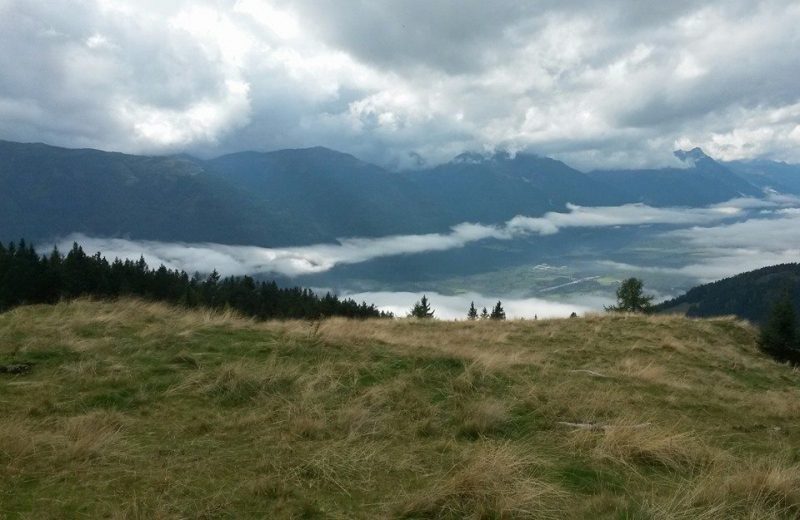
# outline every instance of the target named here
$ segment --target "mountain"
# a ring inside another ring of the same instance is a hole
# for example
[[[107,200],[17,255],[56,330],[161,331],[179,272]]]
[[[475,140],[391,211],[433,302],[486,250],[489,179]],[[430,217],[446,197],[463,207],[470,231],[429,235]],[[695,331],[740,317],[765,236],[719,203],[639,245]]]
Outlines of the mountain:
[[[31,239],[48,239],[76,232],[106,236],[120,236],[179,241],[227,241],[226,237],[236,236],[256,239],[241,216],[248,207],[237,190],[205,174],[201,163],[178,157],[146,157],[84,149],[79,150],[59,148],[40,144],[23,144],[0,141],[0,238],[8,240],[24,237]]]
[[[209,170],[229,182],[259,196],[271,207],[283,205],[284,217],[295,223],[298,229],[314,229],[324,226],[323,232],[337,236],[364,236],[441,231],[464,221],[499,223],[520,214],[541,214],[547,211],[563,211],[568,202],[589,205],[616,204],[622,200],[612,189],[559,161],[527,154],[510,155],[505,153],[491,155],[463,154],[448,163],[429,169],[394,173],[351,156],[322,147],[265,153],[247,152],[228,155],[206,162]]]
[[[443,231],[463,221],[500,222],[519,214],[537,215],[550,210],[563,210],[567,202],[586,204],[608,204],[620,202],[613,189],[558,161],[525,154],[501,154],[469,160],[467,155],[428,170],[397,173],[389,171],[346,154],[320,147],[263,153],[241,152],[205,161],[185,155],[149,157],[85,149],[75,150],[39,144],[0,142],[0,239],[7,241],[23,237],[39,241],[74,233],[170,241],[212,242],[272,246],[310,244],[350,236],[375,236]]]
[[[687,168],[672,168],[633,170],[599,170],[588,173],[591,178],[605,183],[615,188],[626,200],[657,206],[702,206],[718,203],[742,196],[757,197],[763,196],[763,190],[752,184],[729,169],[706,155],[702,150],[696,148],[689,151],[676,151],[675,156],[687,164]]]
[[[800,165],[766,160],[749,160],[747,161],[735,161],[724,163],[725,166],[750,183],[763,189],[772,189],[784,193],[800,195]]]
[[[269,154],[241,153],[206,161],[187,156],[148,157],[86,149],[74,150],[39,144],[25,144],[0,141],[0,239],[6,241],[24,237],[38,242],[73,233],[169,241],[208,242],[270,246],[293,245],[329,241],[341,236],[367,236],[424,229],[427,217],[418,211],[422,198],[404,194],[403,180],[393,174],[344,154],[323,149],[286,150]]]
[[[762,183],[752,184],[697,149],[677,155],[692,165],[685,169],[601,171],[585,174],[557,160],[525,153],[462,154],[450,162],[422,170],[392,172],[349,155],[321,147],[270,152],[242,152],[205,160],[183,155],[156,157],[0,141],[0,240],[7,241],[24,237],[38,242],[73,233],[169,241],[288,246],[334,241],[341,237],[442,232],[463,221],[497,224],[520,214],[534,216],[550,211],[564,211],[567,203],[596,206],[641,202],[657,205],[702,206],[740,196],[760,196]]]
[[[357,159],[351,155],[320,147],[304,149],[290,149],[267,153],[247,152],[226,155],[209,161],[205,164],[211,175],[252,195],[265,208],[271,208],[277,212],[281,221],[289,222],[299,234],[324,239],[346,236],[373,236],[401,233],[412,233],[442,224],[434,206],[424,204],[426,197],[411,182],[399,175]]]
[[[796,308],[800,310],[800,263],[791,263],[772,266],[744,273],[728,278],[693,288],[680,297],[661,303],[654,307],[655,311],[661,313],[678,313],[693,317],[704,317],[734,315],[758,323],[763,322],[768,315],[775,301],[788,291]]]
[[[487,156],[472,153],[459,155],[451,162],[421,171],[407,172],[403,175],[418,187],[418,192],[425,193],[437,203],[452,222],[474,221],[498,223],[520,214],[535,215],[550,211],[563,211],[567,203],[586,205],[610,205],[622,203],[624,198],[611,187],[559,161],[530,154],[519,153],[514,156],[501,152]]]

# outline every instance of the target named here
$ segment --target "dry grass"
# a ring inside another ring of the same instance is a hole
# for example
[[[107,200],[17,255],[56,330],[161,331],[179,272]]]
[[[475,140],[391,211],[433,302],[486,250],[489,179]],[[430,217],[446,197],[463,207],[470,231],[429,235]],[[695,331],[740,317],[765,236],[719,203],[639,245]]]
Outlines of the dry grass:
[[[510,419],[508,404],[499,399],[491,398],[468,403],[464,408],[460,418],[461,424],[460,429],[460,433],[469,436],[482,436],[491,434],[501,432],[508,423]]]
[[[702,442],[695,433],[684,432],[677,433],[657,426],[648,421],[623,419],[602,427],[599,431],[584,429],[573,432],[568,446],[572,446],[590,456],[616,464],[633,466],[658,466],[673,470],[681,470],[694,471],[711,465],[719,454]]]
[[[216,518],[220,517],[329,518],[796,518],[800,513],[800,373],[763,357],[755,347],[755,330],[733,319],[691,320],[676,317],[592,316],[584,319],[493,322],[366,321],[278,322],[256,323],[229,313],[191,312],[134,299],[102,304],[85,300],[48,307],[25,307],[0,315],[0,362],[34,362],[32,374],[0,378],[0,517]]]
[[[506,445],[477,446],[467,459],[452,469],[450,473],[431,487],[406,500],[399,510],[400,516],[410,518],[452,518],[456,519],[513,518],[563,518],[563,513],[560,504],[565,498],[565,494],[553,486],[532,476],[536,466],[531,457]]]
[[[787,460],[776,460],[770,457],[758,460],[735,460],[717,461],[709,472],[703,473],[679,486],[668,500],[647,504],[646,508],[650,516],[662,519],[683,518],[687,519],[694,518],[723,519],[734,518],[767,519],[797,518],[800,513],[800,466]]]

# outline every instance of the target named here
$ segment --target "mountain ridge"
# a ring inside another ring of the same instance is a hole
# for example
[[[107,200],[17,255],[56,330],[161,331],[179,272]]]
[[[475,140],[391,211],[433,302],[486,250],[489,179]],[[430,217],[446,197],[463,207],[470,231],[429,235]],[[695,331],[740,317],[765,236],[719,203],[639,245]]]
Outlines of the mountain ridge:
[[[0,142],[0,240],[46,240],[76,232],[99,236],[114,236],[167,241],[190,241],[271,246],[290,246],[334,241],[339,237],[443,232],[462,222],[500,223],[520,214],[535,216],[551,211],[565,211],[567,203],[589,206],[608,206],[638,202],[659,206],[705,206],[740,196],[761,196],[768,184],[738,163],[731,166],[713,160],[698,149],[681,153],[695,162],[687,169],[622,170],[582,172],[559,160],[527,153],[461,154],[448,163],[422,169],[395,172],[323,146],[266,152],[244,151],[203,160],[190,155],[135,155],[86,148],[70,149],[41,143]],[[800,185],[783,180],[796,193],[800,193]],[[750,182],[731,168],[737,168],[755,181]]]

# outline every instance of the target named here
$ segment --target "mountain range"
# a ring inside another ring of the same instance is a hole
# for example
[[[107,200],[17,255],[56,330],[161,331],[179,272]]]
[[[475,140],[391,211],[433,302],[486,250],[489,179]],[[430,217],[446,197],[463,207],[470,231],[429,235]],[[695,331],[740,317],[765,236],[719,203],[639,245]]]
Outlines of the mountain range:
[[[394,172],[343,153],[321,147],[275,151],[235,153],[204,161],[187,155],[141,156],[87,149],[67,149],[45,145],[0,141],[0,240],[27,239],[41,241],[73,233],[155,240],[275,246],[311,244],[343,237],[438,232],[462,222],[499,223],[520,214],[535,216],[550,211],[563,211],[567,203],[598,206],[644,203],[656,206],[703,206],[743,196],[760,197],[767,188],[800,195],[800,166],[764,161],[720,163],[697,149],[675,154],[687,164],[685,168],[581,172],[557,160],[525,153],[462,154],[447,163],[420,170]]]

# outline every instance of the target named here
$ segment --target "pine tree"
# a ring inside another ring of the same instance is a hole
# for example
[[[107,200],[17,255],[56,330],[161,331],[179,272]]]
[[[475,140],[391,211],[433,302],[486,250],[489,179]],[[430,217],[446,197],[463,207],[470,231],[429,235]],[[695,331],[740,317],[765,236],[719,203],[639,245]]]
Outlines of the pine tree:
[[[616,293],[617,301],[617,305],[605,307],[605,310],[611,312],[647,312],[650,308],[653,296],[643,294],[643,283],[640,279],[634,278],[628,278],[622,282]]]
[[[501,303],[499,300],[491,312],[490,319],[496,320],[506,320],[506,315]]]
[[[797,326],[797,315],[788,293],[775,303],[766,323],[762,326],[759,341],[759,345],[762,350],[779,361],[789,361],[795,364],[800,363],[800,337]]]
[[[56,248],[47,256],[39,256],[29,242],[21,241],[17,244],[0,245],[0,312],[21,304],[51,303],[84,295],[100,298],[116,298],[122,296],[134,296],[192,307],[200,306],[231,309],[260,319],[275,318],[299,318],[318,319],[322,316],[342,316],[351,318],[392,317],[391,313],[380,312],[374,305],[359,304],[351,299],[341,300],[331,294],[322,299],[308,289],[294,288],[280,289],[275,282],[256,282],[252,277],[246,276],[222,278],[216,270],[206,277],[197,273],[191,279],[187,273],[161,266],[157,269],[150,269],[142,257],[139,261],[115,259],[111,264],[99,252],[90,256],[76,243],[65,257]],[[427,315],[432,317],[426,298]]]
[[[420,301],[416,302],[409,313],[409,317],[413,317],[423,319],[429,319],[433,318],[435,311],[431,310],[430,304],[425,294]]]
[[[483,307],[482,311],[480,315],[480,319],[484,320],[489,318],[489,314],[486,308],[487,307]]]
[[[471,302],[470,308],[469,308],[467,316],[468,320],[473,321],[477,319],[478,317],[478,313],[476,307],[474,306],[474,302]]]

